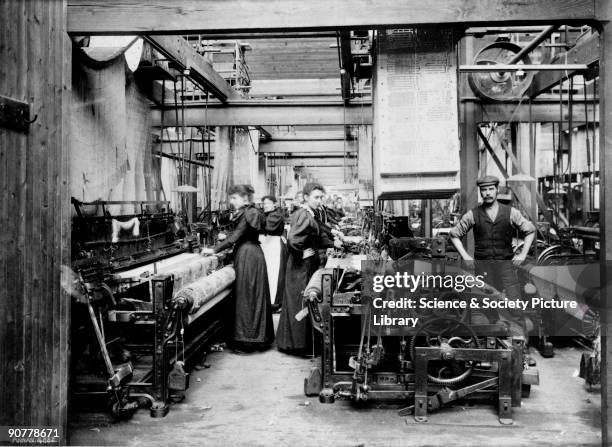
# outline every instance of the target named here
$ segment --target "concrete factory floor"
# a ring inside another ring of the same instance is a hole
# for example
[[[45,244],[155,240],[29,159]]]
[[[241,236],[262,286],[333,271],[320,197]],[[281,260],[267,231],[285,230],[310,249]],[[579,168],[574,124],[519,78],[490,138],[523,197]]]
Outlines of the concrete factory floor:
[[[72,445],[174,446],[180,445],[225,446],[402,446],[514,446],[565,445],[600,445],[600,400],[598,388],[589,391],[577,374],[581,350],[573,347],[556,349],[555,358],[545,359],[535,354],[540,372],[541,385],[532,387],[531,397],[523,400],[523,407],[514,409],[514,426],[500,426],[493,406],[456,406],[431,414],[428,423],[417,424],[412,417],[404,418],[397,415],[397,406],[355,408],[347,401],[338,401],[334,404],[320,404],[317,398],[308,398],[303,395],[303,380],[315,360],[290,357],[273,349],[268,352],[240,355],[227,351],[209,354],[208,361],[213,367],[200,371],[193,371],[187,396],[184,402],[172,406],[168,415],[162,419],[152,419],[147,410],[139,410],[130,421],[113,423],[103,415],[86,414],[74,415],[71,425],[70,440]]]

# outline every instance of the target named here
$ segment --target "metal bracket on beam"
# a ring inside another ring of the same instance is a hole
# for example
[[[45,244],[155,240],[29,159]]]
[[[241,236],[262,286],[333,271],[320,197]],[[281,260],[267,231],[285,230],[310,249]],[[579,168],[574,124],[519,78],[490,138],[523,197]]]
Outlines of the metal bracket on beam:
[[[28,103],[16,100],[15,99],[0,95],[0,127],[17,131],[19,132],[28,133],[29,129],[29,125],[37,119],[37,115],[30,121],[30,106]]]

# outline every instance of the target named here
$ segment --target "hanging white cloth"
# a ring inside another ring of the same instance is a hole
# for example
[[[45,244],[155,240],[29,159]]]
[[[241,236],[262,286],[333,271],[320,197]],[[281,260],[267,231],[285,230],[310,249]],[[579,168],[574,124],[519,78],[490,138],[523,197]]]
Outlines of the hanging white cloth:
[[[112,219],[112,229],[111,242],[115,243],[119,241],[119,235],[122,230],[132,230],[132,234],[136,237],[140,235],[139,228],[139,218],[135,217],[125,222],[119,221],[115,219]]]

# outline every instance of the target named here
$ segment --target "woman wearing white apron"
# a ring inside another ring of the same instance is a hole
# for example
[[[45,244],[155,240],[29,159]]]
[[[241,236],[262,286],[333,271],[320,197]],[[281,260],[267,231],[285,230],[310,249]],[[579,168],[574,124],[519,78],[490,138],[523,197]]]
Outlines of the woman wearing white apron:
[[[282,299],[284,288],[285,269],[287,260],[287,251],[285,242],[282,237],[284,230],[285,221],[282,211],[278,208],[275,196],[264,196],[262,199],[263,208],[266,219],[264,235],[260,236],[261,247],[264,253],[267,268],[268,280],[273,311],[277,311],[282,305]]]

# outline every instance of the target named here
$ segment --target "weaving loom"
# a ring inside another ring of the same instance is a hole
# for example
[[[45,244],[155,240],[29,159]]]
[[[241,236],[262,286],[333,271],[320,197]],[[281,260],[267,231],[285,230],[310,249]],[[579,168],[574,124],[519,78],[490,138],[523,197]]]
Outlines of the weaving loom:
[[[223,267],[216,256],[205,257],[198,254],[197,238],[190,235],[178,240],[173,232],[174,214],[164,209],[151,212],[145,210],[145,205],[160,206],[166,202],[140,203],[141,213],[117,216],[111,216],[105,208],[112,202],[81,203],[73,200],[77,213],[73,226],[73,239],[77,244],[72,263],[79,286],[73,306],[73,331],[72,399],[75,406],[99,406],[95,399],[103,397],[116,416],[127,416],[142,405],[150,405],[151,416],[161,417],[168,413],[169,401],[181,401],[189,384],[186,366],[201,363],[207,348],[218,339],[223,327],[223,317],[235,277],[232,266]],[[94,205],[103,215],[86,215],[85,205]]]
[[[377,298],[368,280],[373,272],[413,273],[422,271],[453,274],[453,267],[441,270],[434,259],[444,259],[445,252],[437,253],[440,246],[435,239],[428,239],[426,250],[411,252],[409,261],[404,264],[394,263],[362,264],[363,269],[353,267],[361,263],[362,257],[329,258],[327,265],[314,273],[305,289],[303,296],[313,328],[320,333],[320,365],[313,366],[304,383],[304,391],[307,396],[319,396],[320,403],[333,403],[337,398],[365,404],[376,401],[405,403],[406,407],[398,411],[402,417],[412,413],[418,423],[428,421],[428,413],[447,407],[460,400],[478,402],[485,400],[496,405],[500,424],[512,424],[513,408],[521,405],[521,399],[528,396],[532,385],[539,383],[538,371],[525,364],[523,346],[525,339],[512,333],[512,327],[501,322],[491,324],[479,322],[470,310],[456,312],[450,307],[433,311],[416,306],[406,313],[394,304],[402,302],[404,296],[434,301],[442,295],[449,302],[457,302],[484,293],[471,288],[464,296],[443,285],[415,290],[414,294],[390,288]],[[412,316],[415,324],[377,324],[377,300],[392,303],[388,315]]]

